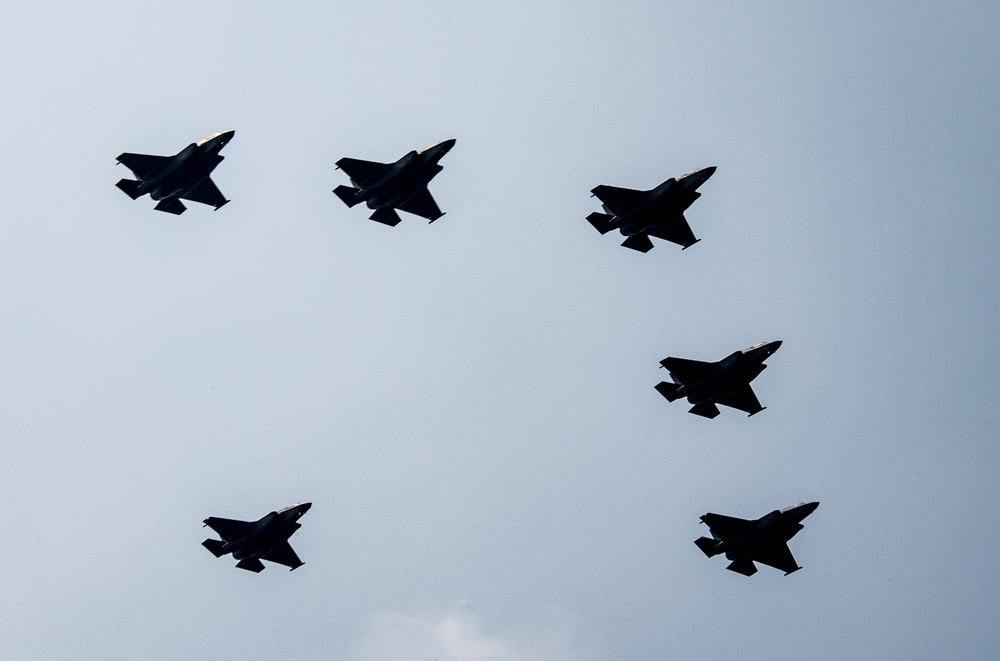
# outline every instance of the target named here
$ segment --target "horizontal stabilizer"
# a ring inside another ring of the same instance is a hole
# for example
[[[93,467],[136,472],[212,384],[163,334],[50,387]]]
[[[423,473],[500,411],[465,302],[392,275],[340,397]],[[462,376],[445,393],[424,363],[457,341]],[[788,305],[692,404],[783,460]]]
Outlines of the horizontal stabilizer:
[[[349,208],[355,206],[361,201],[357,199],[358,192],[359,194],[361,189],[350,187],[345,185],[341,185],[336,188],[333,191]]]
[[[206,548],[213,553],[216,557],[220,557],[226,553],[223,551],[224,541],[213,539],[207,539],[201,544]]]
[[[628,237],[621,245],[628,248],[644,253],[646,253],[654,247],[648,235],[644,234],[637,234]]]
[[[177,198],[167,198],[160,201],[153,209],[177,215],[182,214],[186,209],[185,205]]]
[[[719,543],[718,540],[712,539],[705,537],[701,537],[695,541],[695,544],[704,552],[706,556],[711,558],[718,553],[717,548]]]
[[[711,419],[719,415],[720,412],[716,405],[712,403],[702,403],[696,405],[689,410],[690,413]]]
[[[678,392],[681,386],[679,384],[662,381],[654,387],[660,394],[670,402],[672,402],[679,398]]]
[[[728,564],[727,569],[747,576],[751,576],[757,572],[757,569],[752,560],[746,559],[734,561],[729,566]]]
[[[139,190],[142,182],[128,179],[121,179],[115,185],[127,194],[130,198],[134,200],[143,195],[145,193],[140,193]]]
[[[613,222],[615,216],[598,212],[594,212],[587,216],[587,221],[603,235],[615,229]]]
[[[235,565],[239,568],[258,573],[265,568],[262,562],[256,558],[245,558]]]
[[[375,211],[370,217],[370,219],[393,227],[400,223],[401,219],[394,209],[388,208],[383,208]]]

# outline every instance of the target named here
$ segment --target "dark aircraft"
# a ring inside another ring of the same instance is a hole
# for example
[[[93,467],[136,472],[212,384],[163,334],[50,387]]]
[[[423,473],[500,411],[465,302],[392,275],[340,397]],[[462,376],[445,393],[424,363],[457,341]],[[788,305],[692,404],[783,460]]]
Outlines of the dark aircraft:
[[[709,558],[722,553],[732,562],[726,569],[749,576],[757,572],[755,561],[784,571],[786,576],[800,569],[786,543],[803,528],[801,521],[818,507],[818,502],[798,504],[772,512],[757,520],[747,520],[710,513],[703,515],[700,520],[708,526],[714,538],[701,537],[694,542]]]
[[[180,200],[185,199],[213,206],[217,210],[228,202],[210,178],[210,174],[224,158],[218,153],[233,137],[236,132],[231,130],[213,135],[197,143],[192,143],[174,156],[164,156],[124,153],[117,157],[117,161],[131,170],[138,180],[122,179],[115,184],[132,199],[136,199],[147,193],[158,202],[154,209],[178,215],[185,211],[186,207]]]
[[[204,520],[204,524],[217,532],[222,540],[206,539],[202,544],[217,557],[230,553],[238,560],[237,567],[257,573],[265,568],[261,560],[266,560],[288,566],[293,570],[304,564],[289,545],[288,540],[301,525],[296,521],[311,508],[311,503],[295,504],[268,514],[256,522],[250,522],[213,517]]]
[[[676,243],[686,249],[699,241],[694,236],[683,214],[701,195],[696,190],[715,173],[716,167],[712,166],[671,178],[649,191],[643,191],[600,185],[592,190],[592,194],[600,199],[606,213],[593,212],[586,219],[603,235],[617,228],[627,239],[620,245],[645,253],[654,247],[650,236]]]
[[[668,370],[674,383],[661,382],[654,387],[670,402],[686,396],[693,406],[688,412],[711,419],[719,415],[718,403],[746,412],[751,416],[764,410],[749,384],[767,367],[763,362],[781,346],[781,340],[758,344],[734,353],[720,361],[712,363],[669,357],[659,363]]]
[[[336,162],[337,168],[343,170],[350,178],[353,187],[341,185],[332,191],[350,208],[364,201],[370,209],[375,209],[370,219],[391,226],[397,225],[401,220],[396,211],[401,210],[424,218],[432,222],[444,215],[440,210],[427,188],[428,184],[443,168],[438,162],[455,144],[457,140],[449,139],[418,151],[411,151],[394,163],[386,164],[349,158],[342,158]]]

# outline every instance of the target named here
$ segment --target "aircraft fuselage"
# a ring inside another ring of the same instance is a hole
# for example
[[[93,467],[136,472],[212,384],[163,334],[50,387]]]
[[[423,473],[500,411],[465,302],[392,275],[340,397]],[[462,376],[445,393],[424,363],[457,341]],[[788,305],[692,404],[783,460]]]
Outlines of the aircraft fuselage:
[[[394,209],[402,206],[417,193],[426,188],[430,182],[443,168],[439,165],[439,161],[454,145],[456,141],[452,138],[420,151],[411,151],[396,162],[379,178],[365,187],[358,186],[357,182],[353,182],[360,190],[356,198],[366,203],[369,208],[374,209],[390,208]]]
[[[301,526],[297,521],[312,505],[307,503],[288,508],[284,510],[269,513],[256,522],[246,533],[240,537],[226,540],[222,549],[224,553],[232,553],[234,558],[240,560],[248,558],[261,558],[266,556],[279,545],[287,541]]]
[[[235,131],[226,131],[212,136],[198,143],[192,143],[172,157],[164,169],[140,182],[139,189],[140,194],[149,193],[152,199],[157,200],[182,197],[197,187],[225,159],[219,152],[233,137]]]
[[[741,352],[736,352],[716,364],[716,368],[703,379],[693,384],[685,384],[680,387],[677,394],[681,397],[687,397],[691,404],[714,402],[724,399],[749,383],[759,375],[766,367],[762,362],[754,361]]]

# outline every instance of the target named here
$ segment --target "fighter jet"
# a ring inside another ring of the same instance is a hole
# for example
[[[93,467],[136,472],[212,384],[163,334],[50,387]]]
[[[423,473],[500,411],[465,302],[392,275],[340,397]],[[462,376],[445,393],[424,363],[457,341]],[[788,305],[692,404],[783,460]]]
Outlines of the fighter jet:
[[[148,193],[158,203],[154,209],[178,215],[187,209],[180,199],[185,199],[213,206],[217,210],[228,202],[210,178],[210,174],[224,158],[218,153],[234,136],[235,130],[215,134],[199,142],[190,144],[174,156],[164,156],[124,153],[117,157],[117,163],[123,164],[133,172],[137,180],[122,179],[115,184],[132,199],[136,199]]]
[[[700,196],[697,189],[714,174],[717,168],[714,166],[692,171],[675,178],[671,178],[649,191],[635,190],[602,185],[592,189],[592,194],[600,199],[606,213],[593,212],[586,219],[603,235],[617,228],[627,238],[621,245],[644,253],[655,247],[649,237],[655,237],[681,245],[683,250],[698,242],[683,214]]]
[[[661,366],[668,369],[674,383],[660,382],[654,388],[670,402],[686,396],[693,406],[688,412],[711,419],[720,414],[717,403],[747,412],[751,416],[764,410],[749,384],[767,367],[763,362],[781,346],[781,340],[757,344],[732,354],[720,361],[713,363],[670,357],[660,361]]]
[[[750,577],[758,570],[753,562],[759,562],[783,571],[787,575],[800,569],[786,543],[803,528],[801,521],[818,507],[819,502],[801,503],[774,511],[757,520],[747,520],[710,513],[700,516],[701,521],[709,527],[713,538],[701,537],[694,542],[709,558],[722,553],[732,562],[726,567],[730,570]]]
[[[449,139],[418,151],[411,151],[394,163],[387,164],[343,157],[336,162],[337,169],[342,169],[350,178],[353,187],[341,185],[332,191],[350,208],[364,201],[374,212],[369,219],[391,226],[397,225],[401,220],[396,210],[402,210],[433,222],[443,215],[427,188],[428,184],[443,168],[438,162],[456,143],[456,139]]]
[[[266,560],[288,566],[293,570],[304,565],[287,541],[302,526],[297,522],[310,508],[312,503],[293,504],[293,505],[269,514],[255,522],[251,522],[213,517],[204,520],[204,524],[217,532],[222,540],[206,539],[202,544],[218,558],[231,552],[238,561],[236,567],[257,573],[265,568],[261,560]]]

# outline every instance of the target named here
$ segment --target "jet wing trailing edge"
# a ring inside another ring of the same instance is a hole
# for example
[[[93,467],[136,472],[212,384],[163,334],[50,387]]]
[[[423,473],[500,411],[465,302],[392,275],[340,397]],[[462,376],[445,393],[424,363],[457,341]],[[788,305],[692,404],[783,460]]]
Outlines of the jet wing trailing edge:
[[[288,542],[286,541],[276,547],[266,555],[262,556],[263,559],[290,567],[293,570],[304,564],[299,558]]]
[[[780,546],[772,547],[764,551],[755,553],[752,557],[752,560],[764,564],[782,571],[787,575],[796,571],[801,568],[797,564],[786,542]]]
[[[229,202],[210,178],[206,178],[200,184],[190,191],[182,195],[182,198],[214,207],[217,210]]]
[[[398,209],[429,220],[431,223],[444,215],[441,211],[427,188],[424,188],[416,193],[398,207]]]
[[[679,214],[669,221],[649,231],[648,235],[680,245],[685,249],[700,241],[694,235],[683,214]]]
[[[765,409],[760,403],[751,387],[748,385],[739,389],[727,397],[719,401],[718,403],[747,413],[751,416]]]

